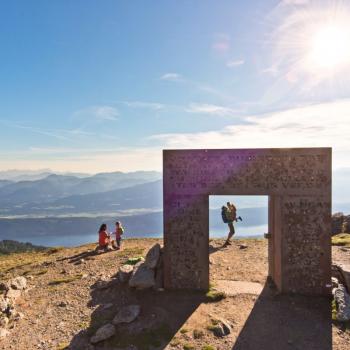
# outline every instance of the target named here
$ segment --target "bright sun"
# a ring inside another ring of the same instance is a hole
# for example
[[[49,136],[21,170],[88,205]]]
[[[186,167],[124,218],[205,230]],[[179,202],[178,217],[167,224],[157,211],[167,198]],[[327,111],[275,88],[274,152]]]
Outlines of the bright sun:
[[[334,24],[330,24],[323,27],[316,31],[314,35],[312,36],[310,52],[310,63],[321,69],[336,69],[341,67],[341,66],[350,62],[350,32],[348,24],[343,26]]]

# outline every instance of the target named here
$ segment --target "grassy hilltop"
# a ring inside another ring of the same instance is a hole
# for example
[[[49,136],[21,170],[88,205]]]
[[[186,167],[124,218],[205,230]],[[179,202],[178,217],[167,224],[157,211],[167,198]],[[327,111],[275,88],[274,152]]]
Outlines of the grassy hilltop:
[[[266,282],[267,268],[267,241],[263,239],[235,240],[229,248],[221,249],[223,240],[215,239],[210,241],[210,270],[211,290],[209,294],[195,292],[157,291],[149,290],[137,291],[115,281],[114,277],[120,266],[142,256],[157,242],[162,243],[160,239],[129,239],[124,241],[123,249],[98,255],[85,255],[95,249],[95,243],[72,248],[55,248],[34,252],[17,253],[0,256],[0,279],[4,281],[16,276],[25,276],[30,289],[19,299],[16,307],[23,315],[9,335],[1,342],[2,349],[34,350],[39,348],[56,350],[69,349],[120,349],[132,343],[139,350],[165,349],[172,350],[193,349],[220,350],[244,349],[248,340],[253,349],[287,349],[308,348],[311,342],[321,350],[328,341],[333,341],[333,349],[344,350],[350,347],[350,330],[342,330],[333,325],[332,335],[328,327],[330,320],[330,300],[322,298],[306,298],[298,296],[279,296],[270,290]],[[99,327],[111,321],[120,307],[128,304],[139,304],[142,310],[138,321],[118,328],[116,336],[89,348],[86,343]],[[216,337],[215,330],[222,318],[232,326],[231,333],[224,337]],[[245,291],[234,293],[228,287],[232,281],[246,281]],[[261,294],[249,289],[251,285],[261,285],[263,289]],[[220,288],[227,289],[220,293]]]

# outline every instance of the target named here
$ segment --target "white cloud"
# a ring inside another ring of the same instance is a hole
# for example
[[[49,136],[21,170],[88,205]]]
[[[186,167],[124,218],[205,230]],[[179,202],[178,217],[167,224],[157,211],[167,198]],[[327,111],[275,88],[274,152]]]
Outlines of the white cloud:
[[[174,81],[182,81],[183,79],[181,75],[177,73],[167,73],[163,74],[160,78],[161,80]]]
[[[228,107],[211,104],[192,103],[184,110],[189,113],[206,114],[221,116],[229,116],[233,115],[236,111]]]
[[[243,65],[246,62],[242,59],[238,60],[232,60],[227,62],[226,65],[228,68],[232,68]]]
[[[165,108],[166,107],[164,104],[153,102],[135,101],[124,101],[123,103],[129,107],[134,108],[141,108],[153,110],[160,110]]]
[[[303,5],[308,4],[310,0],[282,0],[281,3],[281,4],[286,5]]]
[[[188,133],[175,133],[155,135],[151,139],[157,141],[166,148],[255,148],[278,147],[334,147],[334,162],[337,167],[342,166],[346,167],[350,166],[349,153],[350,155],[350,99],[329,103],[325,103],[270,113],[265,115],[246,117],[242,123],[228,126],[220,130],[206,132]]]
[[[99,149],[91,148],[59,148],[32,148],[28,150],[13,151],[7,152],[0,152],[1,163],[0,170],[11,169],[37,169],[47,167],[54,171],[63,171],[78,172],[95,173],[99,172],[149,170],[162,170],[162,150],[158,147],[132,148],[124,148],[120,147]]]
[[[100,106],[93,106],[82,109],[75,112],[74,111],[74,116],[80,118],[92,118],[98,121],[114,121],[118,119],[119,114],[118,110],[114,107],[106,105],[102,105]]]

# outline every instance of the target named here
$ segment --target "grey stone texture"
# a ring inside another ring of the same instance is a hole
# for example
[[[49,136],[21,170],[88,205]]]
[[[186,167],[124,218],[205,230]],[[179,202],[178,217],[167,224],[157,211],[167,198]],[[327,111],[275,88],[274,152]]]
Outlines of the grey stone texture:
[[[165,288],[209,289],[209,195],[265,195],[269,197],[269,275],[281,292],[314,295],[331,295],[331,246],[330,242],[331,222],[331,148],[280,148],[275,149],[177,150],[163,150],[164,226],[164,280]]]

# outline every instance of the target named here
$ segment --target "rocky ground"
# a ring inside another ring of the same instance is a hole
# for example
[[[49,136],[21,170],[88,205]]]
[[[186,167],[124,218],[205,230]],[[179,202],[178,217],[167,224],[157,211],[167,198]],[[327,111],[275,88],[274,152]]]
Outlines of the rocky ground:
[[[266,280],[267,270],[267,245],[265,240],[236,240],[233,245],[223,249],[221,240],[211,240],[210,245],[210,275],[212,287],[211,294],[183,292],[146,290],[140,291],[131,289],[114,278],[118,270],[128,259],[143,256],[159,240],[151,239],[125,240],[123,250],[93,255],[94,244],[75,248],[53,250],[49,252],[15,254],[0,258],[1,281],[6,281],[17,276],[26,276],[28,286],[16,301],[16,310],[22,315],[13,325],[8,336],[0,340],[0,349],[52,349],[97,350],[128,349],[186,349],[257,350],[270,349],[345,350],[350,348],[350,326],[331,322],[331,301],[327,298],[316,298],[278,295]],[[107,340],[91,345],[90,341],[100,327],[111,322],[121,309],[128,305],[139,305],[141,311],[137,319],[131,323],[117,326],[115,334]],[[347,259],[349,252],[335,247],[333,259]],[[222,298],[221,290],[233,292]],[[226,334],[220,337],[218,327]]]

